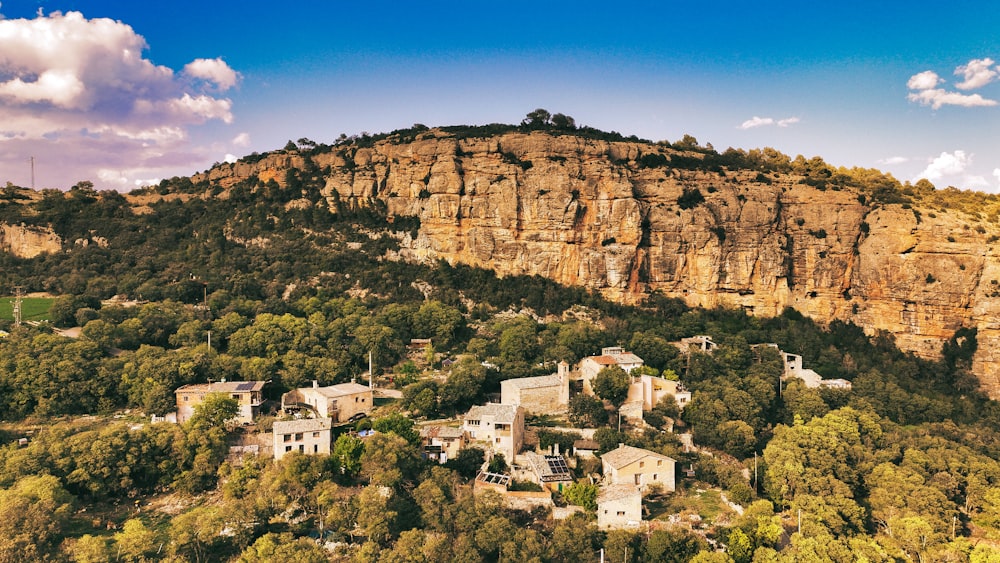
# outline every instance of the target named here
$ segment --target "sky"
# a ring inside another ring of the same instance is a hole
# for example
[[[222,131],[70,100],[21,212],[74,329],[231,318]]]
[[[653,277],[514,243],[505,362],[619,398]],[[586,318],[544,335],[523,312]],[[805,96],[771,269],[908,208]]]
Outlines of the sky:
[[[610,2],[502,2],[317,2],[203,1],[0,0],[0,182],[32,187],[32,160],[35,187],[66,189],[85,179],[100,189],[127,190],[208,169],[214,163],[276,149],[301,138],[328,143],[345,134],[386,132],[420,123],[430,126],[519,122],[537,107],[572,116],[580,124],[652,140],[677,141],[687,133],[717,149],[773,147],[789,155],[819,156],[835,166],[878,168],[905,182],[927,177],[936,186],[1000,192],[1000,5],[973,1],[694,2],[660,1]]]

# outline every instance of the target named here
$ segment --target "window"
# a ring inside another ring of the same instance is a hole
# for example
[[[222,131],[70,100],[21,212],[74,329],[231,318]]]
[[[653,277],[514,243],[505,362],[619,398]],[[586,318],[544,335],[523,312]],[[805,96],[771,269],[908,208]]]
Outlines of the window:
[[[359,397],[355,397],[355,401],[356,403],[359,402]]]
[[[290,434],[284,434],[283,437],[283,442],[287,442],[291,441],[292,435]]]
[[[313,453],[318,453],[318,444],[314,444],[313,447]]]
[[[312,434],[313,439],[314,438],[318,438],[320,436],[320,432],[316,431],[315,430]]]
[[[500,443],[500,439],[498,436],[495,440],[495,441],[498,445]]]
[[[467,420],[466,423],[471,426],[478,426],[480,425],[480,421],[478,420]]]
[[[285,452],[290,452],[292,450],[292,446],[290,445],[286,446],[285,447]]]
[[[617,516],[625,516],[625,512],[623,511],[618,511],[617,514]]]
[[[653,474],[652,476],[652,480],[655,481],[657,480],[657,474]]]
[[[300,453],[304,453],[304,445],[299,445],[298,448]]]
[[[239,394],[232,394],[232,399],[239,401],[240,399],[241,398]]]
[[[634,484],[637,485],[641,485],[641,474],[634,474]]]
[[[297,441],[301,441],[303,438],[303,433],[296,433],[295,436],[295,440]]]
[[[644,462],[642,461],[639,462],[639,467],[642,468],[644,467]]]
[[[183,401],[186,402],[190,401],[189,400],[189,396],[185,395],[183,397]]]
[[[657,460],[657,466],[662,466],[662,460]]]

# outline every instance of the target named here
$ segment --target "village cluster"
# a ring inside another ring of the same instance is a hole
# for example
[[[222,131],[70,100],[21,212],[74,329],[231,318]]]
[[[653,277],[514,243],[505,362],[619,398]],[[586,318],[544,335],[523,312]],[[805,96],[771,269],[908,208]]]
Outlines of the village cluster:
[[[579,507],[556,508],[551,495],[575,482],[571,466],[578,459],[595,457],[600,445],[592,439],[594,429],[554,428],[581,434],[570,452],[560,451],[558,444],[542,451],[525,422],[527,416],[564,415],[569,407],[571,388],[595,396],[591,383],[603,368],[618,366],[631,377],[626,400],[617,411],[621,420],[642,426],[644,412],[650,411],[662,400],[674,400],[680,410],[691,400],[691,392],[680,382],[635,371],[644,364],[643,359],[620,347],[605,347],[599,355],[585,357],[574,368],[562,361],[552,375],[502,380],[500,402],[474,406],[456,420],[426,424],[420,428],[423,456],[443,464],[456,457],[462,448],[479,447],[487,456],[474,484],[475,490],[497,490],[512,507],[526,509],[542,506],[551,508],[556,518],[565,517]],[[257,445],[248,446],[254,453],[277,460],[290,453],[329,456],[337,427],[351,424],[371,414],[380,391],[369,376],[367,386],[355,381],[322,387],[317,384],[289,391],[281,397],[281,410],[293,418],[274,421],[272,429]],[[666,493],[675,491],[677,462],[669,456],[623,444],[600,456],[602,476],[594,475],[588,478],[600,487],[597,503],[597,521],[600,529],[638,528],[642,523],[642,497],[651,492]],[[235,423],[250,424],[258,416],[266,381],[223,381],[186,385],[175,390],[177,410],[163,420],[182,423],[194,416],[195,408],[210,393],[225,393],[240,404]],[[813,370],[803,368],[801,356],[779,351],[784,365],[782,381],[797,377],[809,388],[825,387],[850,389],[850,382],[841,379],[825,380]],[[710,354],[717,348],[710,336],[688,337],[674,344],[685,354],[693,350]],[[508,473],[492,473],[487,470],[490,459],[498,454],[510,463]],[[542,488],[541,492],[507,490],[513,480],[534,482]],[[683,442],[691,445],[690,436]]]

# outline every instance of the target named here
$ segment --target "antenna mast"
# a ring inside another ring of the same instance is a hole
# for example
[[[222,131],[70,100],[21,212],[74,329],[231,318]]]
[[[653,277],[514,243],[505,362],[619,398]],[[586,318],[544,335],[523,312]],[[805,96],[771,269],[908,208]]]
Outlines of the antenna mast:
[[[35,169],[34,165],[35,161],[35,157],[31,155],[30,159],[31,169],[31,189],[34,190],[35,188]]]

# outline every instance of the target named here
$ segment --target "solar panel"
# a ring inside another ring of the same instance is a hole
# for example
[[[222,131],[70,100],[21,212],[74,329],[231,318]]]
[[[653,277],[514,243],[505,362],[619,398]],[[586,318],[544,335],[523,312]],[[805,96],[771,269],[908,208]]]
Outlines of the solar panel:
[[[550,472],[554,475],[560,476],[569,474],[570,471],[566,463],[565,459],[560,456],[546,456],[546,460],[548,464]]]
[[[236,387],[236,391],[244,391],[251,390],[254,388],[255,384],[252,382],[242,382],[244,383],[239,383]]]

